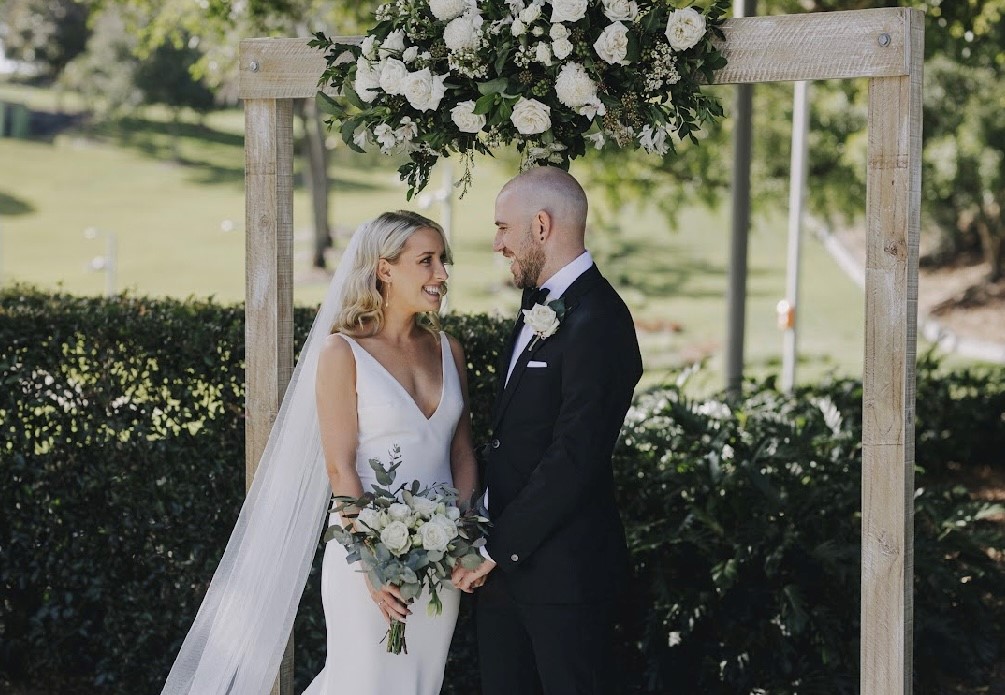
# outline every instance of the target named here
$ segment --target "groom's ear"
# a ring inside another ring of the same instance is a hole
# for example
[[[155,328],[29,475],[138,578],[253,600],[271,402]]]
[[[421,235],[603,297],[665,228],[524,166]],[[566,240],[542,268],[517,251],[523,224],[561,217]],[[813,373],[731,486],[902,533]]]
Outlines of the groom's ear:
[[[538,241],[543,242],[549,237],[552,231],[552,219],[549,213],[545,210],[541,210],[535,215],[532,226],[532,230]]]

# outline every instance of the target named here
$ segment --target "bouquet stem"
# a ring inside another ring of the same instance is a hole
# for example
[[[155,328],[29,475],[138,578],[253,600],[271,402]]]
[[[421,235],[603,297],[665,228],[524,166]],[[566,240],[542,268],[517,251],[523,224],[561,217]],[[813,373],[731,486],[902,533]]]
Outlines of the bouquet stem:
[[[386,650],[388,653],[399,654],[403,651],[407,654],[407,647],[405,637],[405,623],[396,619],[392,619],[385,637],[386,643]]]

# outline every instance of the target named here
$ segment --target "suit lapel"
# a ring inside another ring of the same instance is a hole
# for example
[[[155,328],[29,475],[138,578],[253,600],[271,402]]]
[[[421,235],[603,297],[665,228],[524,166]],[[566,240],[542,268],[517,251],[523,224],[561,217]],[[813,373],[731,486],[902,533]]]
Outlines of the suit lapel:
[[[506,376],[516,338],[523,325],[521,313],[508,342],[501,370],[501,379],[494,410],[492,429],[496,429],[532,357],[549,341],[561,338],[562,332],[561,326],[554,336],[546,340],[532,340],[532,346],[523,350],[514,367],[512,374],[507,383]],[[565,314],[562,321],[567,320],[583,296],[597,285],[603,278],[595,263],[575,280],[562,295],[565,305]]]

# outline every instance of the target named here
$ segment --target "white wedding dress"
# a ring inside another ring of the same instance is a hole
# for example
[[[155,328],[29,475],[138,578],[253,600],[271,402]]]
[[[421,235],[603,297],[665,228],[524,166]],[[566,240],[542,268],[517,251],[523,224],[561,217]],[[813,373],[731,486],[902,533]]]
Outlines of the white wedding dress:
[[[460,593],[451,586],[438,593],[444,606],[441,616],[427,616],[428,593],[424,591],[416,600],[406,624],[405,636],[408,653],[389,654],[382,642],[389,624],[372,600],[357,565],[346,564],[346,549],[334,540],[325,548],[321,584],[322,599],[327,627],[327,664],[303,695],[435,695],[440,692],[446,658],[457,616]],[[459,377],[445,333],[441,333],[442,391],[438,407],[427,420],[412,397],[386,369],[353,339],[343,335],[355,356],[358,429],[356,468],[365,491],[376,481],[368,460],[375,457],[387,466],[392,448],[400,446],[401,466],[397,469],[394,487],[418,479],[423,486],[439,483],[452,484],[450,461],[451,442],[463,408]],[[333,514],[328,523],[336,523]]]

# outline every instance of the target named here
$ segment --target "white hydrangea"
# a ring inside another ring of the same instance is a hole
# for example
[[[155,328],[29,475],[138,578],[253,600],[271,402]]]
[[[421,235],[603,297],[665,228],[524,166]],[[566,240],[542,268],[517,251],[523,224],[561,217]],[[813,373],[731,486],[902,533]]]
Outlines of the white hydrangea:
[[[570,108],[576,109],[597,99],[597,85],[581,64],[574,62],[568,62],[563,65],[555,84],[555,89],[559,102]]]
[[[445,27],[443,38],[448,49],[455,52],[468,48],[472,48],[477,45],[480,37],[480,30],[483,20],[480,14],[474,13],[467,13],[450,21]]]
[[[429,0],[430,11],[437,20],[447,22],[459,16],[463,13],[467,6],[466,0]]]

